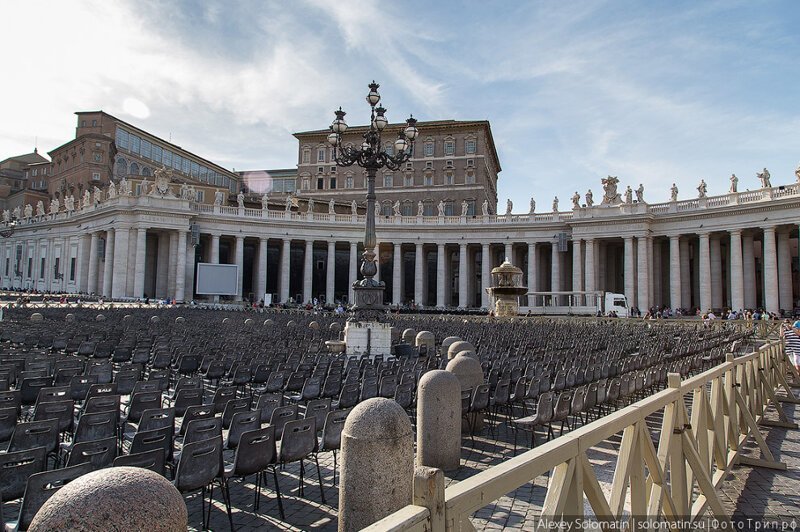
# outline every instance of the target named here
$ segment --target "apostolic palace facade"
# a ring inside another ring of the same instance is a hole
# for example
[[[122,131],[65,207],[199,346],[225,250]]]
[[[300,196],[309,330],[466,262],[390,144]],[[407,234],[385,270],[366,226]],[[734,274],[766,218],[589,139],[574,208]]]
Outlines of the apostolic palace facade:
[[[239,264],[239,295],[229,299],[257,301],[271,293],[273,301],[351,301],[351,284],[357,279],[365,221],[363,172],[337,168],[324,141],[326,131],[298,132],[298,168],[235,173],[100,111],[79,113],[75,139],[49,152],[50,160],[30,154],[0,161],[3,219],[0,234],[0,285],[4,288],[94,294],[115,298],[167,297],[182,301],[209,299],[194,293],[197,262]],[[799,306],[798,229],[800,222],[800,175],[770,177],[765,168],[757,189],[741,192],[733,175],[729,193],[708,196],[704,184],[683,200],[674,188],[671,201],[652,204],[642,191],[625,190],[615,177],[605,178],[595,194],[524,208],[525,213],[514,213],[510,203],[497,213],[497,183],[500,166],[488,121],[419,122],[420,133],[412,159],[403,170],[378,176],[379,278],[386,283],[386,302],[434,307],[486,307],[490,271],[507,257],[525,272],[525,283],[531,291],[608,291],[626,294],[629,304],[644,310],[653,306],[690,309],[761,308],[776,312]]]

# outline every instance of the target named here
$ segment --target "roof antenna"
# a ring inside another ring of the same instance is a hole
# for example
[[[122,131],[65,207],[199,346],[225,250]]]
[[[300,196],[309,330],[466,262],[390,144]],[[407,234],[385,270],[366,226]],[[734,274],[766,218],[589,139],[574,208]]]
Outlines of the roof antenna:
[[[35,143],[34,152],[35,154],[38,153],[38,136],[35,136],[35,140],[34,145]]]

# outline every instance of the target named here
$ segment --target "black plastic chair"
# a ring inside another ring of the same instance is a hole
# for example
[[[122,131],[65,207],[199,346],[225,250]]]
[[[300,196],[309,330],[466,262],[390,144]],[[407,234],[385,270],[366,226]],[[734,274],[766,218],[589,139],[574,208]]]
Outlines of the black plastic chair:
[[[241,435],[239,443],[235,453],[233,465],[226,466],[224,471],[225,487],[227,494],[227,499],[231,501],[229,489],[229,479],[235,477],[243,479],[249,475],[256,474],[256,485],[254,505],[254,510],[259,511],[262,485],[266,485],[266,472],[269,468],[273,474],[281,519],[285,519],[284,511],[281,498],[275,465],[277,460],[275,436],[273,426],[245,432]]]
[[[79,477],[92,471],[92,464],[86,463],[81,465],[33,474],[28,478],[25,492],[20,509],[18,520],[15,524],[6,523],[7,528],[20,531],[27,530],[36,514],[50,497],[63,486]]]
[[[92,470],[96,470],[111,466],[114,460],[117,456],[117,442],[116,437],[112,437],[99,440],[85,441],[77,443],[73,446],[67,462],[67,467],[69,467],[89,462],[92,466]]]
[[[219,482],[224,497],[229,519],[231,530],[234,529],[230,504],[224,485],[224,481],[222,461],[222,436],[217,436],[209,439],[187,444],[183,449],[173,483],[177,490],[182,494],[195,492],[201,489],[201,505],[203,516],[202,528],[207,530],[212,504],[214,483]],[[205,493],[209,488],[208,514],[206,514],[205,501]]]
[[[153,449],[153,450],[132,454],[119,456],[113,460],[113,467],[125,466],[130,467],[138,467],[151,470],[165,477],[165,458],[163,450],[159,449]]]
[[[31,449],[6,453],[0,453],[0,523],[3,523],[2,503],[20,499],[24,494],[28,478],[33,474],[44,471],[46,467],[47,450],[44,446]]]
[[[337,410],[328,412],[326,416],[322,432],[321,441],[318,452],[332,452],[333,456],[333,487],[336,483],[337,462],[336,453],[341,447],[341,436],[346,419],[350,412],[349,408],[348,410]]]
[[[230,424],[227,437],[225,441],[225,449],[236,449],[239,445],[242,434],[246,432],[256,430],[261,428],[261,413],[248,410],[235,413]]]
[[[322,504],[326,503],[321,476],[321,472],[317,456],[314,452],[317,448],[316,427],[316,419],[312,418],[288,421],[283,428],[280,448],[278,454],[278,462],[283,465],[294,462],[300,462],[299,489],[300,496],[304,496],[304,477],[305,471],[304,460],[313,456],[317,470]]]

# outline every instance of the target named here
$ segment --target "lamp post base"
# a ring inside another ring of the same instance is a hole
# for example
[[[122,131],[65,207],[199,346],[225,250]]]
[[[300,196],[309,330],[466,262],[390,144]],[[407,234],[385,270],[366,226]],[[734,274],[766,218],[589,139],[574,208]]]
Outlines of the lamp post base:
[[[366,279],[356,283],[353,287],[354,295],[354,303],[350,310],[353,312],[355,321],[365,322],[372,321],[380,321],[381,316],[385,313],[386,307],[383,302],[383,298],[385,290],[385,284],[382,282],[377,282],[371,279]]]

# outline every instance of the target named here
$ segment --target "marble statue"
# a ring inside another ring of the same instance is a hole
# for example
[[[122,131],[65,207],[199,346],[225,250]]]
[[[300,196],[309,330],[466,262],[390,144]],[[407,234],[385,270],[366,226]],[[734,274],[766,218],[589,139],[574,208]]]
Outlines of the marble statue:
[[[315,201],[312,197],[307,200],[307,213],[313,213],[315,208]]]
[[[266,193],[262,194],[261,200],[262,210],[266,211],[267,209],[268,211],[268,203],[269,199],[268,195]]]
[[[489,214],[488,201],[489,200],[484,200],[482,204],[482,214],[485,216]]]
[[[2,213],[2,218],[3,222],[8,223],[10,220],[10,213],[8,209],[4,209]]]
[[[75,200],[74,196],[71,194],[65,198],[65,208],[67,212],[71,214],[75,209]]]
[[[381,216],[382,214],[382,207],[380,203],[376,201],[375,204],[375,216],[376,218]]]
[[[328,204],[328,213],[331,214],[335,214],[335,203],[334,199],[331,199]]]
[[[59,211],[60,207],[60,206],[58,198],[53,198],[53,199],[50,203],[49,210],[51,215],[55,216]]]
[[[394,216],[400,216],[401,214],[400,201],[396,200],[393,205],[393,212]]]
[[[757,172],[757,176],[761,181],[762,188],[771,188],[771,184],[770,180],[771,176],[767,168],[764,168],[762,172]]]
[[[512,200],[508,198],[507,203],[506,214],[508,215],[512,214],[513,204]]]
[[[796,169],[795,168],[795,173],[798,183],[800,183],[800,165],[799,163]]]
[[[617,191],[617,186],[620,180],[615,176],[609,176],[601,180],[604,191],[604,195],[601,204],[606,205],[616,205],[622,202],[621,196]]]
[[[240,191],[237,195],[237,204],[239,208],[244,208],[244,195],[242,191]]]
[[[145,175],[142,180],[140,184],[140,196],[147,196],[150,190],[150,184]]]
[[[183,182],[180,186],[179,189],[179,195],[181,199],[188,199],[188,187],[187,183]]]
[[[84,191],[83,204],[82,208],[87,209],[91,206],[91,196],[89,191],[88,189]]]
[[[108,199],[116,197],[117,194],[116,185],[113,180],[110,180],[108,188],[107,195]]]
[[[555,196],[553,201],[552,208],[552,209],[554,213],[558,213],[558,210],[559,200],[557,196]]]
[[[732,174],[730,178],[731,185],[730,186],[729,193],[737,193],[738,191],[738,177],[734,174]]]
[[[44,205],[42,200],[37,201],[36,210],[36,216],[41,219],[45,217],[45,210]]]
[[[468,206],[468,204],[466,200],[463,200],[461,206],[461,216],[467,216]]]
[[[644,192],[644,188],[643,184],[640,183],[639,187],[636,190],[636,198],[639,203],[644,202],[643,196]]]
[[[702,180],[697,188],[698,192],[698,197],[701,198],[705,198],[707,194],[707,186],[704,180],[700,179]]]
[[[221,190],[217,189],[216,189],[214,197],[214,205],[217,206],[223,205],[222,204],[224,196]]]
[[[592,207],[593,205],[593,194],[590,188],[585,195],[586,206],[588,207]]]
[[[29,220],[32,217],[33,213],[33,208],[31,204],[26,204],[24,208],[24,214],[25,218]]]
[[[529,210],[529,214],[534,214],[535,212],[536,206],[536,202],[534,198],[532,197],[530,200]]]
[[[353,215],[357,215],[358,205],[356,201],[357,200],[352,200],[351,205],[351,214]]]
[[[287,212],[291,211],[293,204],[293,200],[291,195],[287,195],[285,207],[285,211]]]
[[[131,189],[129,184],[126,178],[124,177],[123,177],[120,182],[119,191],[120,195],[124,195],[127,196],[131,194]]]
[[[576,191],[572,197],[572,203],[573,209],[576,209],[580,208],[580,196],[578,192]]]
[[[100,189],[96,186],[94,186],[93,189],[94,205],[99,204],[102,200],[102,193]]]
[[[188,188],[187,195],[187,199],[192,202],[196,202],[198,197],[198,193],[194,185],[190,185]]]
[[[437,207],[438,209],[438,216],[444,216],[444,212],[445,208],[444,202],[440,200]]]
[[[420,200],[417,205],[417,216],[423,216],[424,214],[424,205],[422,201]]]
[[[675,183],[673,183],[671,189],[671,201],[675,202],[678,198],[678,188]]]
[[[20,206],[16,206],[13,211],[13,218],[18,220],[21,219],[21,211]],[[56,206],[56,213],[58,212],[58,208]],[[53,201],[58,201],[57,199]],[[55,204],[58,205],[58,203]]]
[[[627,186],[625,193],[625,203],[628,204],[632,204],[633,198],[633,192],[631,187]]]

